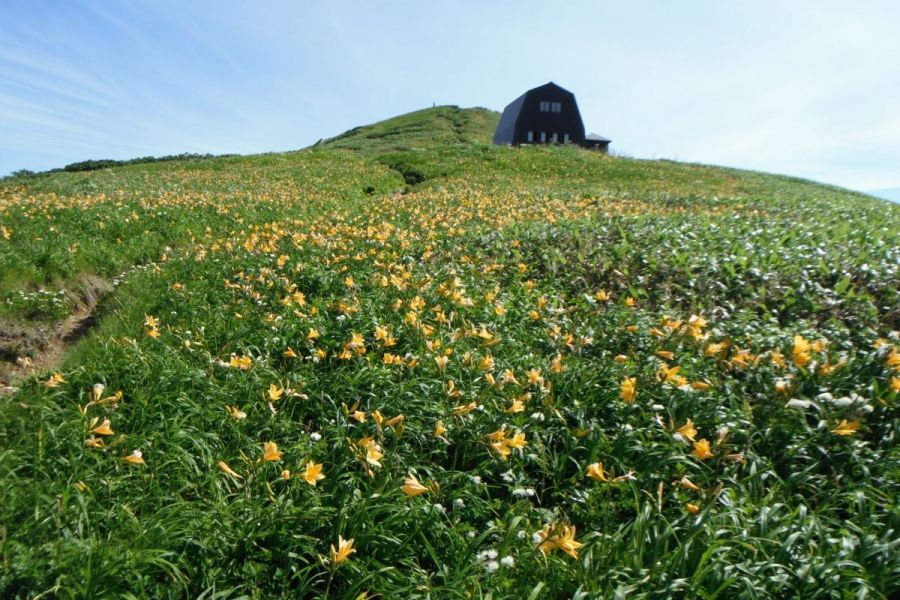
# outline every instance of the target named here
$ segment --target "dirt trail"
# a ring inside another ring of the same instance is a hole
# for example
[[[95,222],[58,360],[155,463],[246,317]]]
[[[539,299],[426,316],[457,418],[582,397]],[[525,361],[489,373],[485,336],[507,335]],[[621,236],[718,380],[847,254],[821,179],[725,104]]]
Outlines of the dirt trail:
[[[79,292],[70,294],[75,310],[66,318],[54,324],[20,321],[0,323],[0,395],[8,395],[17,392],[16,383],[37,373],[56,369],[63,361],[71,346],[85,336],[99,322],[96,312],[99,302],[114,289],[111,283],[98,277],[91,276],[81,280],[74,287]]]

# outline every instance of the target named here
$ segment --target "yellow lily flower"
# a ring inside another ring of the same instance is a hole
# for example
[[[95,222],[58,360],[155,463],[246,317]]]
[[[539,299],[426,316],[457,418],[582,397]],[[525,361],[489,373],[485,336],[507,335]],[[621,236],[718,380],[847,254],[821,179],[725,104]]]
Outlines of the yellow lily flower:
[[[689,480],[687,476],[683,476],[677,483],[682,487],[694,491],[701,491],[701,488]]]
[[[634,401],[636,394],[636,377],[625,377],[620,384],[620,399],[629,404]]]
[[[241,420],[247,417],[246,413],[241,410],[237,407],[233,406],[226,406],[225,408],[227,413],[236,420]]]
[[[424,493],[428,491],[428,488],[422,485],[414,476],[410,475],[404,480],[404,484],[401,488],[404,493],[409,497],[413,497]]]
[[[44,383],[45,387],[54,388],[61,384],[66,382],[61,373],[56,372],[51,375],[49,379]]]
[[[270,384],[268,391],[268,397],[270,401],[277,401],[282,397],[284,393],[284,389],[279,387],[274,384]]]
[[[98,435],[107,436],[115,435],[113,431],[110,426],[111,424],[109,418],[104,419],[103,423],[91,429],[91,433]]]
[[[223,472],[228,475],[238,479],[242,479],[242,476],[233,470],[223,461],[219,461],[217,464],[218,468]]]
[[[141,450],[134,450],[131,454],[126,456],[122,458],[123,461],[128,462],[132,464],[145,464]]]
[[[810,356],[811,346],[809,342],[799,335],[796,335],[794,339],[794,343],[792,351],[792,359],[795,365],[802,367],[806,366],[810,362],[811,358]]]
[[[698,432],[694,426],[692,420],[688,419],[686,423],[675,431],[680,434],[685,438],[693,442],[695,439],[695,437]]]
[[[710,450],[710,443],[707,439],[702,439],[693,443],[694,448],[692,455],[701,460],[705,460],[713,457],[714,455]]]
[[[312,461],[308,461],[304,472],[301,476],[307,483],[313,486],[316,486],[317,482],[325,478],[325,476],[322,471],[324,465],[315,463]]]
[[[525,411],[524,404],[520,399],[516,398],[512,402],[510,406],[504,411],[509,414],[513,414]]]
[[[607,477],[604,471],[602,463],[597,462],[590,464],[587,468],[587,475],[593,479],[597,481],[608,481]]]
[[[336,566],[348,558],[352,554],[357,551],[353,548],[354,539],[345,540],[339,535],[337,550],[334,545],[331,545],[331,552],[332,564]]]
[[[264,452],[262,460],[265,461],[277,461],[282,458],[283,452],[279,451],[276,443],[270,441],[264,443]]]
[[[832,432],[838,435],[845,436],[852,436],[857,432],[860,426],[860,422],[855,420],[849,423],[846,419],[842,419]]]
[[[545,555],[554,549],[558,549],[562,550],[574,558],[578,559],[578,550],[585,544],[575,541],[575,535],[576,531],[574,526],[563,526],[561,533],[556,525],[545,525],[542,531],[537,534],[541,540],[538,545],[538,549]]]

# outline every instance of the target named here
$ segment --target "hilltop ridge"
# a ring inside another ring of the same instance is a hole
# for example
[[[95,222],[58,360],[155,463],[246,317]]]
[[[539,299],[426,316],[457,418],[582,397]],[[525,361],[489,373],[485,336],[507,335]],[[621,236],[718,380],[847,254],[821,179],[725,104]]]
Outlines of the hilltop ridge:
[[[470,144],[474,143],[489,144],[500,117],[500,113],[480,107],[462,109],[454,105],[446,105],[416,111],[394,117],[368,125],[355,127],[337,136],[321,141],[322,146],[338,148],[347,148],[355,150],[382,151],[404,150],[431,147],[439,145]]]

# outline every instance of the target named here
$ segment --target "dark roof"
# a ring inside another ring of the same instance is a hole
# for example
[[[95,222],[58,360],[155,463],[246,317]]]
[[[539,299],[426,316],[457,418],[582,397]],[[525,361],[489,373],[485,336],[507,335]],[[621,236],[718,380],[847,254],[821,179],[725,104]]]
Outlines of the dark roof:
[[[504,109],[494,135],[494,142],[512,140],[517,120],[527,95],[531,90],[521,95],[508,105]]]
[[[586,141],[609,142],[611,142],[611,140],[597,134],[591,133],[586,136],[585,139]]]

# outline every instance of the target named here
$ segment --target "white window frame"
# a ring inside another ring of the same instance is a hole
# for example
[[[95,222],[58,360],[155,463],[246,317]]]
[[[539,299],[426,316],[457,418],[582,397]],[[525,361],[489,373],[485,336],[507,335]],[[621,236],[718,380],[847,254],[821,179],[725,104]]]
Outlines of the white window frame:
[[[564,143],[566,144],[570,143],[570,135],[567,133],[565,133],[563,139]]]
[[[557,132],[553,132],[551,138],[552,143],[558,143],[559,140]]]
[[[534,132],[532,131],[528,131],[527,134],[527,142],[532,143],[534,140]]]
[[[540,142],[542,143],[546,143],[547,137],[547,136],[546,132],[542,132],[544,131],[540,132]]]
[[[540,113],[541,112],[550,112],[551,108],[551,103],[548,101],[540,101],[539,106]]]
[[[561,113],[561,103],[559,102],[552,102],[550,108],[551,112],[557,113]]]

